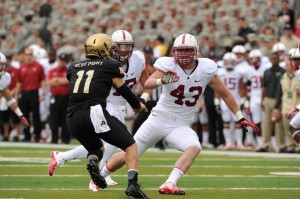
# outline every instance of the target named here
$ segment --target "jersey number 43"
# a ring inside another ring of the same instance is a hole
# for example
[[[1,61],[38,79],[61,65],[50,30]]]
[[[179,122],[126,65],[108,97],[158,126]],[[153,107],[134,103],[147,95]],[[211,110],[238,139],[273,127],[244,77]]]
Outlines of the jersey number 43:
[[[189,92],[194,93],[196,94],[190,97],[194,98],[194,100],[193,101],[185,100],[184,92],[185,88],[185,85],[179,85],[177,88],[170,92],[170,95],[177,98],[174,102],[179,105],[184,105],[184,104],[189,107],[195,106],[202,92],[202,87],[200,86],[191,87],[189,88]]]

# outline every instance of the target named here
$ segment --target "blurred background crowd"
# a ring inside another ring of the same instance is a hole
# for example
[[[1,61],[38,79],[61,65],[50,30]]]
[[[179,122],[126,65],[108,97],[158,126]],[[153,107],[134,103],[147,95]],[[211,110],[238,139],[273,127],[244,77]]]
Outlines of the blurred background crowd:
[[[300,0],[163,0],[150,0],[146,1],[136,0],[39,0],[0,0],[0,51],[8,57],[10,67],[17,69],[24,63],[30,59],[42,65],[44,72],[44,77],[49,77],[49,70],[59,66],[68,66],[75,61],[85,59],[84,43],[87,37],[93,34],[101,32],[110,35],[118,29],[124,29],[132,34],[136,50],[140,50],[152,58],[171,55],[171,48],[175,37],[183,33],[193,34],[199,41],[200,56],[214,59],[222,68],[222,60],[224,53],[232,51],[233,46],[242,45],[245,50],[245,57],[252,49],[259,49],[266,58],[274,53],[274,44],[280,43],[280,53],[288,56],[289,50],[297,46],[300,36]],[[20,140],[22,135],[22,140],[39,142],[43,141],[55,143],[61,142],[66,144],[70,142],[70,133],[63,134],[59,139],[58,130],[66,128],[61,124],[56,124],[56,136],[51,139],[51,128],[48,121],[51,116],[50,106],[53,93],[67,95],[65,91],[50,91],[50,89],[40,88],[40,84],[43,77],[38,78],[36,85],[26,85],[27,81],[21,78],[14,80],[22,84],[17,92],[35,89],[42,95],[47,97],[40,99],[40,104],[30,104],[31,95],[27,99],[32,118],[37,117],[35,112],[40,111],[40,119],[31,124],[35,127],[24,134],[16,127],[10,138],[3,136],[3,140]],[[209,125],[209,147],[217,147],[224,144],[224,140],[217,136],[210,136],[223,129]],[[279,152],[285,145],[279,146],[275,144],[274,149]],[[16,84],[12,84],[10,89],[14,92]],[[35,137],[32,141],[30,134],[34,131]],[[26,53],[25,49],[29,46],[32,51]],[[47,82],[45,87],[50,86],[53,82]],[[151,59],[147,58],[146,61],[152,64]],[[207,107],[214,102],[206,102]],[[62,89],[66,85],[61,81]],[[296,150],[293,146],[289,151]]]

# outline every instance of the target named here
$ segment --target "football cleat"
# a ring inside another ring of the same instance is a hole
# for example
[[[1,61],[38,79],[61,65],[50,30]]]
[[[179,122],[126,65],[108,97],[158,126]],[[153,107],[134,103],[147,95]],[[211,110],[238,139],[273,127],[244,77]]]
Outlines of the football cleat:
[[[179,195],[185,195],[185,191],[179,188],[174,184],[170,182],[166,182],[168,183],[165,183],[159,187],[158,191],[160,194],[164,194]]]
[[[51,161],[48,167],[48,172],[51,177],[53,175],[56,168],[63,165],[65,161],[64,160],[62,156],[62,153],[58,151],[52,151],[51,154]]]
[[[92,179],[96,186],[101,187],[99,188],[105,189],[107,186],[107,184],[104,177],[101,175],[100,174],[99,167],[97,161],[93,159],[91,159],[87,164],[87,169],[89,172]]]
[[[247,149],[246,148],[244,145],[238,145],[237,148],[239,151],[243,151]]]
[[[93,192],[97,192],[101,190],[97,185],[96,186],[93,180],[90,180],[89,187],[89,191]]]
[[[134,186],[133,184],[129,184],[125,192],[126,195],[129,196],[133,197],[134,198],[145,199],[149,199],[149,198],[141,189],[140,185]]]
[[[112,185],[116,185],[119,183],[115,182],[109,175],[105,178],[107,185],[109,185],[114,186]]]

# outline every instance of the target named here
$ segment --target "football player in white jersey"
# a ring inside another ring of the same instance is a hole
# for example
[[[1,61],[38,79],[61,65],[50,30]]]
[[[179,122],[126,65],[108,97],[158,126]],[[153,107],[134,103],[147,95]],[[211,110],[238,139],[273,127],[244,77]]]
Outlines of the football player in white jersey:
[[[250,103],[249,107],[251,115],[252,120],[259,128],[261,127],[262,117],[262,113],[261,104],[262,94],[261,85],[264,72],[264,71],[270,67],[270,65],[266,64],[262,64],[262,56],[263,58],[261,51],[257,49],[255,49],[249,52],[249,60],[252,67],[251,68],[246,75],[246,79],[251,82],[250,91]],[[256,133],[256,138],[257,146],[260,146],[262,142],[262,137],[260,133]]]
[[[223,121],[223,132],[226,144],[225,146],[225,150],[229,150],[235,148],[234,141],[238,142],[237,143],[237,148],[240,150],[245,150],[243,143],[243,132],[239,123],[234,115],[222,99],[219,103],[218,101],[219,99],[217,94],[215,98],[215,103],[220,105],[221,110],[221,114]],[[219,73],[218,74],[223,83],[232,94],[236,100],[240,105],[240,98],[243,97],[243,82],[241,73],[235,69],[237,62],[237,58],[235,54],[229,52],[224,54],[223,58],[224,68],[219,69]]]
[[[299,113],[300,108],[300,104],[299,104],[288,112],[286,115],[287,120],[288,119],[291,119],[290,124],[290,125],[292,136],[294,139],[298,144],[300,147],[300,111]],[[291,57],[292,61],[292,65],[294,70],[297,71],[297,77],[299,81],[299,88],[300,86],[300,69],[299,71],[300,65],[300,42],[299,40],[298,48],[294,50],[294,51]]]
[[[119,61],[123,64],[123,68],[125,73],[124,79],[128,87],[132,88],[136,84],[140,81],[143,86],[145,82],[149,76],[145,68],[145,58],[143,53],[137,50],[133,50],[134,44],[131,34],[125,30],[116,30],[112,35],[112,39],[118,47],[117,53],[120,57]],[[82,159],[86,158],[88,151],[81,145],[69,151],[64,152],[54,151],[51,152],[52,159],[50,164],[48,168],[50,177],[52,176],[56,168],[64,163],[64,162],[76,159]],[[107,104],[106,108],[110,114],[118,119],[125,124],[125,106],[127,101],[118,93],[117,93],[115,88],[112,87],[110,94],[107,99]],[[100,164],[100,168],[104,167],[109,158],[116,152],[117,149],[118,148],[103,141],[105,150],[103,157]],[[89,187],[90,191],[98,191],[99,189],[91,179]],[[106,179],[108,185],[116,185],[117,183],[110,178],[110,176],[107,176]],[[149,99],[149,94],[143,93],[141,97],[146,101]]]
[[[255,131],[259,130],[257,126],[244,118],[236,101],[229,90],[225,86],[217,74],[217,64],[208,58],[197,58],[198,43],[195,37],[189,34],[182,34],[175,39],[173,46],[173,57],[162,57],[157,59],[154,66],[157,70],[153,73],[145,83],[144,88],[151,89],[161,86],[163,87],[161,96],[157,104],[152,110],[150,115],[135,134],[134,138],[138,146],[139,155],[143,154],[148,148],[152,146],[158,141],[164,138],[169,145],[178,150],[183,152],[176,162],[172,171],[168,179],[159,187],[158,192],[164,194],[184,195],[185,191],[176,186],[177,182],[191,166],[195,159],[201,151],[201,146],[198,138],[196,134],[190,127],[191,117],[197,110],[201,98],[207,85],[216,91],[229,107],[245,130],[247,130],[247,126],[251,126]],[[123,166],[125,161],[125,157],[123,152],[118,152],[112,157],[101,171],[101,175],[105,176]]]
[[[27,119],[24,117],[22,112],[18,106],[16,101],[15,98],[13,98],[11,93],[7,86],[9,86],[11,82],[11,78],[10,74],[6,72],[6,56],[2,53],[0,51],[0,91],[3,96],[6,100],[7,107],[8,106],[9,106],[19,118],[21,122],[25,128],[28,128],[30,125]]]
[[[235,69],[237,62],[237,58],[235,54],[229,52],[224,54],[223,58],[224,68],[219,69],[219,73],[218,74],[220,78],[224,84],[231,93],[238,103],[240,103],[240,99],[243,95],[244,91],[243,90],[244,86],[243,85],[242,74]],[[236,118],[222,99],[219,103],[218,101],[219,99],[216,94],[215,102],[220,104],[222,118],[223,120],[223,128],[224,126],[223,132],[226,144],[225,146],[225,150],[229,150],[234,148],[234,141],[238,142],[237,143],[237,147],[240,151],[245,150],[243,143],[243,132]],[[232,136],[235,135],[235,138]]]

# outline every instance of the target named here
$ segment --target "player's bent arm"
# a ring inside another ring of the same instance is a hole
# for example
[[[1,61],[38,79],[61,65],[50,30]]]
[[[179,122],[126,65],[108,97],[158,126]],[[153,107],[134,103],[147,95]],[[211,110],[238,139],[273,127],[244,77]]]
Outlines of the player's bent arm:
[[[219,77],[217,75],[213,77],[209,83],[209,85],[217,94],[220,98],[222,98],[231,111],[235,114],[239,111],[240,111],[240,108],[237,102],[234,98],[230,91],[227,88]]]
[[[160,71],[161,70],[156,70],[147,80],[144,85],[144,88],[147,89],[153,89],[158,87],[162,85],[162,82],[161,81],[164,76],[164,72]],[[159,82],[160,80],[161,84]]]
[[[140,82],[143,87],[144,87],[145,83],[149,77],[149,74],[146,69],[144,69],[141,74],[140,78]]]
[[[28,121],[23,115],[23,114],[19,108],[15,99],[16,98],[13,98],[8,88],[7,88],[2,91],[3,95],[7,101],[7,105],[12,109],[19,118],[24,126],[26,128],[30,127],[30,125]]]
[[[139,100],[136,95],[132,92],[126,84],[124,80],[121,78],[114,78],[112,79],[113,83],[114,87],[115,87],[117,92],[128,101],[128,102],[133,109],[140,109],[141,107],[140,101]]]

